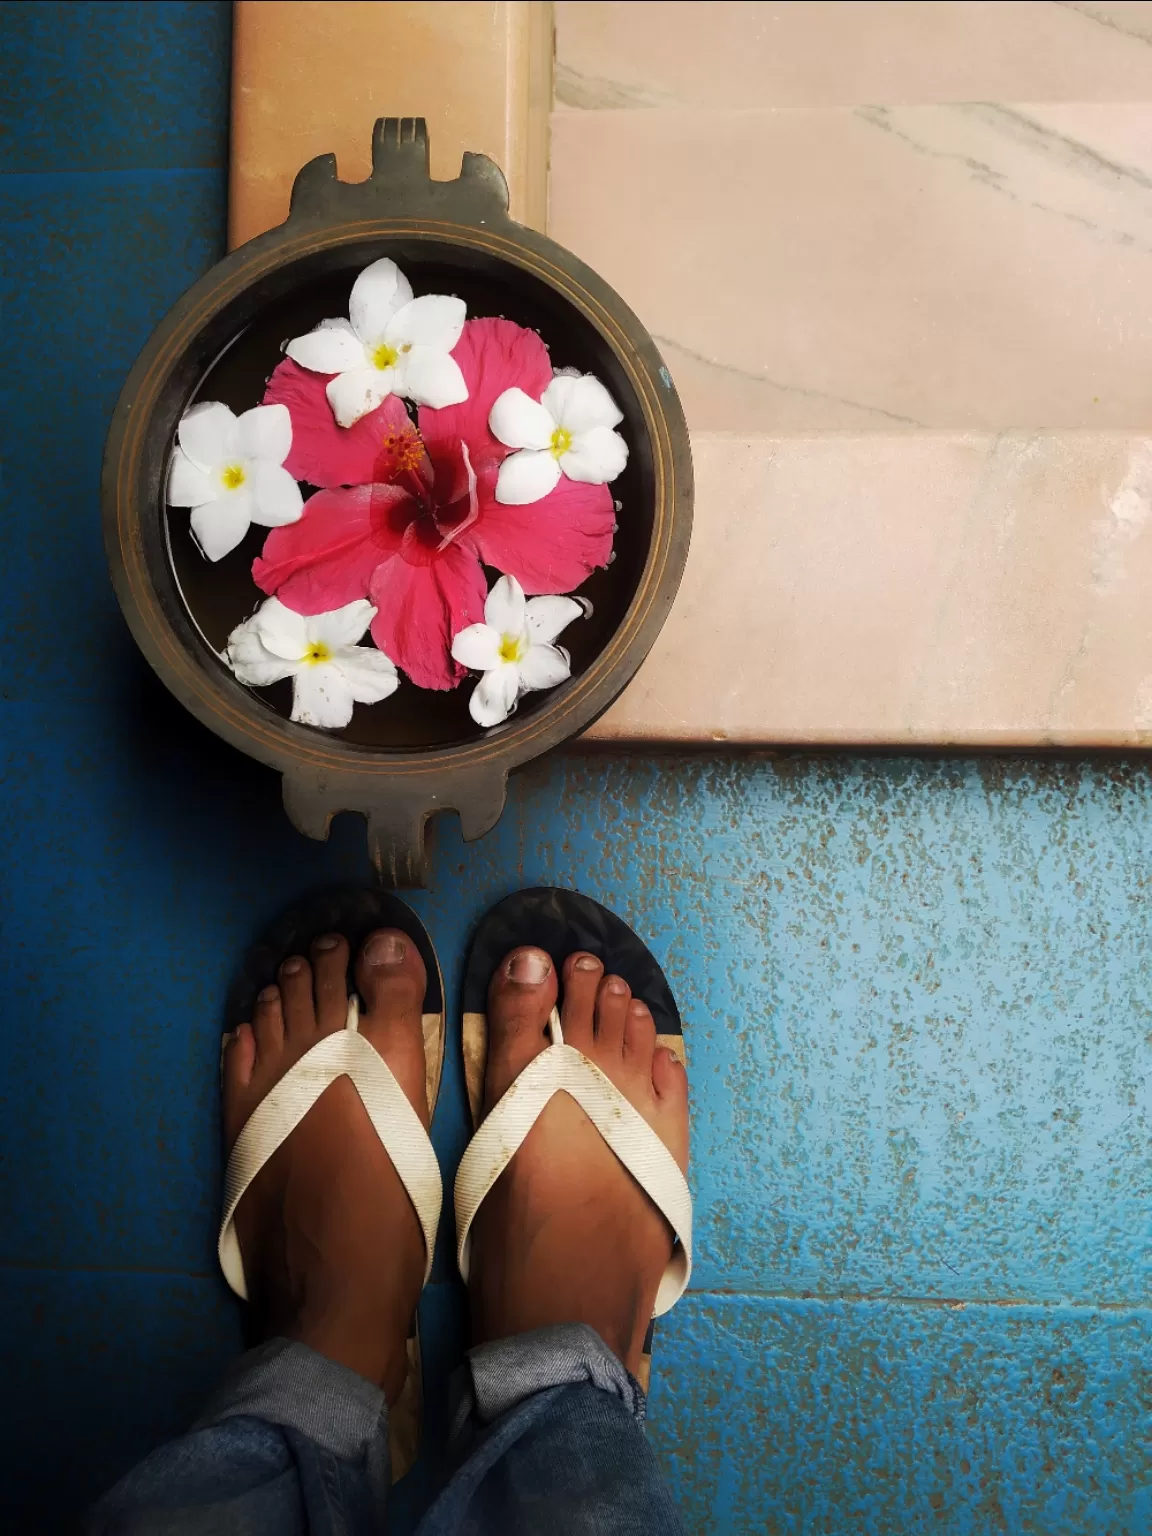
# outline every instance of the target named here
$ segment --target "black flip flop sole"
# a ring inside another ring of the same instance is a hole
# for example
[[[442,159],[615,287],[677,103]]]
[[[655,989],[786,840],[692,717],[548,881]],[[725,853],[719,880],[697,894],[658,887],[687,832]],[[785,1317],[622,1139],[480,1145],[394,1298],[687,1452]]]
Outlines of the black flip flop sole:
[[[565,959],[574,952],[587,951],[602,961],[606,973],[619,975],[627,982],[633,995],[648,1005],[657,1027],[657,1045],[668,1048],[686,1065],[683,1023],[668,980],[658,962],[635,932],[615,913],[581,892],[543,886],[516,893],[496,904],[481,920],[473,935],[462,988],[462,1046],[466,1088],[474,1127],[480,1123],[488,1045],[487,1000],[489,985],[501,962],[511,950],[528,944],[549,953],[560,975]],[[653,1327],[650,1322],[645,1340],[639,1379],[646,1392],[649,1386]]]
[[[368,935],[379,928],[394,928],[404,933],[415,945],[425,965],[427,980],[422,1015],[426,1068],[426,1091],[430,1112],[435,1108],[442,1072],[445,1040],[444,987],[440,964],[430,938],[419,918],[403,901],[386,891],[368,888],[344,888],[321,893],[284,911],[247,951],[229,989],[224,1011],[228,1031],[251,1020],[259,992],[277,982],[280,965],[291,955],[308,956],[313,941],[325,933],[342,933],[349,941],[348,994],[356,992],[355,959]],[[408,1374],[400,1396],[389,1412],[389,1432],[393,1481],[397,1480],[412,1466],[418,1452],[423,1403],[421,1353],[418,1333],[414,1330],[408,1340]]]

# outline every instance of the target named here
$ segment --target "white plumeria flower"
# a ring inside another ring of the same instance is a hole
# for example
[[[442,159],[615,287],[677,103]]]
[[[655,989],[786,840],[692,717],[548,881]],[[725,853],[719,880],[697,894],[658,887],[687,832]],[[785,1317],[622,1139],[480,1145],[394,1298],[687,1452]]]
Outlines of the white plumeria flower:
[[[580,602],[565,596],[542,596],[527,600],[518,580],[506,574],[494,584],[485,602],[485,622],[466,627],[453,638],[452,657],[464,666],[484,673],[469,699],[470,716],[481,726],[497,725],[511,715],[522,693],[553,687],[571,676],[569,653],[553,643],[566,625],[586,611]]]
[[[519,388],[506,389],[495,401],[488,422],[495,437],[505,445],[519,450],[503,461],[497,474],[496,501],[519,506],[537,501],[553,490],[563,475],[577,482],[604,484],[616,478],[625,467],[629,450],[623,436],[613,430],[623,416],[605,386],[592,375],[559,374],[553,378],[538,403]]]
[[[308,616],[298,614],[273,597],[229,636],[224,659],[242,682],[262,688],[289,676],[293,681],[292,721],[324,728],[340,728],[350,723],[355,703],[376,703],[390,696],[398,686],[397,668],[383,651],[358,645],[378,610],[366,600],[358,600],[331,612]]]
[[[178,447],[174,450],[169,471],[167,499],[172,506],[192,508],[191,528],[205,556],[216,562],[240,543],[252,522],[273,528],[298,521],[304,503],[298,483],[282,465],[292,445],[291,417],[285,405],[257,406],[238,417],[220,402],[200,402],[185,413],[178,427]]]
[[[349,427],[393,393],[438,408],[466,401],[469,392],[458,363],[449,355],[459,340],[466,316],[466,304],[457,297],[430,295],[414,298],[410,284],[393,260],[384,257],[363,269],[353,286],[349,303],[350,319],[326,319],[312,333],[290,340],[285,349],[289,358],[308,370],[334,375],[325,390],[338,425]]]

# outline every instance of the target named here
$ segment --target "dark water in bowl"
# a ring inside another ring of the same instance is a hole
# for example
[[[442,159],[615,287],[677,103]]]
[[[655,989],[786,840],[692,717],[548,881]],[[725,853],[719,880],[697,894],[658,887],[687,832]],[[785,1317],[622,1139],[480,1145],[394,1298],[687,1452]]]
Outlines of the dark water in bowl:
[[[441,262],[408,259],[393,244],[360,254],[349,272],[297,285],[289,297],[272,300],[209,368],[190,401],[221,400],[238,413],[260,403],[268,377],[282,357],[283,342],[313,328],[323,318],[347,315],[350,290],[358,270],[383,253],[399,261],[416,293],[456,293],[467,302],[469,316],[504,315],[538,330],[551,351],[553,365],[596,373],[608,386],[626,416],[621,427],[631,450],[628,468],[609,488],[620,508],[612,565],[593,574],[577,591],[592,603],[592,616],[574,621],[559,639],[571,655],[573,679],[590,665],[618,627],[635,592],[648,549],[653,507],[639,409],[614,356],[597,335],[544,284],[504,267],[499,276]],[[265,600],[251,578],[251,565],[262,549],[269,530],[254,524],[239,547],[214,565],[202,556],[191,534],[188,509],[164,508],[169,557],[184,601],[206,644],[218,654],[231,631]],[[386,751],[452,745],[485,735],[468,714],[468,700],[475,678],[468,677],[455,689],[442,692],[419,689],[401,674],[400,689],[380,705],[356,705],[351,724],[342,731],[322,733]],[[252,692],[285,718],[291,709],[291,681]],[[562,693],[566,684],[557,689],[525,695],[514,720],[533,712]],[[487,569],[489,586],[500,573]]]

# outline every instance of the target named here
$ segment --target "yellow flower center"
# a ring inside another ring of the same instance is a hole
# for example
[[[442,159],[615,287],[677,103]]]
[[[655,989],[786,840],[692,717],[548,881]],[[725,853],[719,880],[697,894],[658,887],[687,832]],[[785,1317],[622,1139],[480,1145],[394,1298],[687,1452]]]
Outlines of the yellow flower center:
[[[310,645],[303,659],[307,665],[317,665],[331,660],[331,652],[328,646],[322,641],[316,641]]]
[[[550,445],[550,452],[557,460],[572,449],[573,437],[571,431],[562,427],[557,427],[552,435]]]
[[[221,480],[225,488],[229,490],[234,490],[240,487],[246,480],[246,473],[243,464],[232,464],[224,467],[221,473]]]
[[[399,357],[399,349],[385,342],[381,342],[371,349],[370,358],[373,366],[380,370],[394,367]]]
[[[502,634],[499,654],[502,661],[507,662],[518,663],[523,657],[527,649],[526,640],[521,636],[506,633]]]

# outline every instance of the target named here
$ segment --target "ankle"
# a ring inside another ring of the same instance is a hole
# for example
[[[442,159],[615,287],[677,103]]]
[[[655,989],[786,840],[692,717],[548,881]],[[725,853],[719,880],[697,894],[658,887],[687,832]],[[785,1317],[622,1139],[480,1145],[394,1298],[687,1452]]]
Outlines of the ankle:
[[[358,1374],[382,1389],[390,1406],[399,1396],[407,1376],[407,1327],[382,1326],[378,1307],[375,1312],[350,1307],[310,1316],[305,1312],[287,1332],[288,1336],[305,1344],[318,1353]]]

